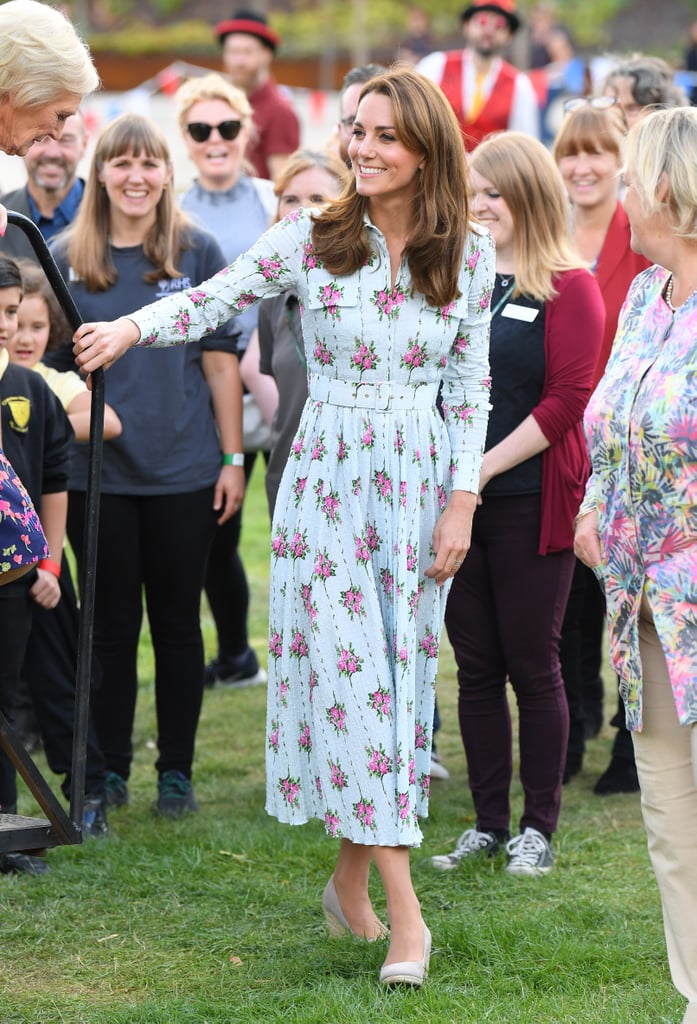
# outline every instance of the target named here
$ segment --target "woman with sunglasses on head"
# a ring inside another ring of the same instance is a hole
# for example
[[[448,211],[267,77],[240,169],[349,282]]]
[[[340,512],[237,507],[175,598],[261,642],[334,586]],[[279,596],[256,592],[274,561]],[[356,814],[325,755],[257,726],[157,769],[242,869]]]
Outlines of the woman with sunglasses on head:
[[[241,453],[241,390],[234,329],[225,325],[195,345],[169,349],[164,359],[147,350],[132,353],[105,382],[105,398],[122,420],[122,433],[104,448],[95,601],[94,650],[102,671],[102,683],[93,696],[94,721],[108,768],[107,798],[114,807],[127,802],[137,688],[137,654],[144,591],[154,651],[159,758],[157,812],[170,818],[197,808],[191,781],[195,739],[202,698],[204,662],[200,622],[200,602],[206,559],[215,528],[239,509],[244,493],[244,470],[232,453]],[[57,263],[84,317],[129,310],[133,301],[160,301],[195,286],[225,263],[215,238],[192,224],[173,199],[172,163],[165,138],[153,121],[135,114],[122,114],[106,127],[97,141],[82,203],[72,226],[53,244]],[[76,446],[71,474],[68,528],[79,561],[83,544],[86,462],[84,447]]]
[[[244,155],[250,132],[254,131],[251,107],[245,93],[216,73],[184,82],[176,94],[178,121],[188,153],[198,172],[198,178],[180,200],[183,209],[217,238],[227,262],[231,263],[260,237],[272,221],[275,211],[275,198],[271,181],[253,177],[253,167],[245,162]],[[265,680],[259,667],[256,654],[249,644],[247,629],[249,590],[243,563],[238,550],[242,521],[241,509],[215,533],[206,575],[205,590],[216,626],[218,654],[206,667],[206,684],[211,686],[219,680],[229,684],[244,685]],[[239,331],[238,350],[242,356],[257,325],[258,309],[249,307],[238,318],[235,325]],[[249,479],[257,453],[249,451],[245,458],[245,473]]]
[[[431,858],[433,867],[449,872],[471,856],[492,856],[502,847],[508,852],[507,871],[514,875],[540,876],[554,868],[552,837],[557,828],[568,734],[568,712],[559,658],[560,633],[573,572],[573,519],[589,466],[581,426],[600,346],[604,316],[598,285],[570,244],[567,205],[560,174],[544,145],[520,132],[504,132],[488,137],[470,156],[473,213],[490,231],[496,244],[496,282],[492,296],[491,359],[492,401],[470,551],[454,579],[446,610],[446,627],[457,660],[459,691],[458,711],[476,817],[475,827],[464,831],[452,852]],[[510,793],[513,765],[512,732],[506,682],[510,681],[518,704],[520,767],[525,806],[512,839]]]
[[[573,99],[564,106],[567,111],[554,143],[553,155],[562,175],[571,206],[571,233],[576,250],[587,261],[599,284],[606,314],[602,345],[593,378],[593,389],[604,372],[616,331],[619,314],[633,278],[650,264],[644,256],[631,250],[629,222],[619,197],[621,157],[627,126],[620,106],[612,96]],[[605,599],[596,577],[579,559],[577,563],[562,634],[562,669],[570,711],[570,735],[564,781],[568,781],[582,769],[586,736],[595,736],[603,723],[602,645],[605,626]],[[596,784],[594,790],[597,795],[638,790],[631,737],[624,724],[624,709],[620,700],[613,724],[618,726],[610,764]]]

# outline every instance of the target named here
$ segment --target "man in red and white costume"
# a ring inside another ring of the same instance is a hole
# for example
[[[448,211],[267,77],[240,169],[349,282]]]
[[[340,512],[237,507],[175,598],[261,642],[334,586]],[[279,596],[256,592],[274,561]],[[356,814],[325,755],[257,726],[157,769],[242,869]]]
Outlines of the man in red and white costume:
[[[434,52],[421,60],[416,69],[439,84],[451,105],[460,124],[466,149],[470,152],[490,132],[508,129],[517,130],[539,138],[540,118],[538,102],[529,77],[500,57],[520,25],[514,0],[474,0],[460,15],[466,44],[463,50]]]

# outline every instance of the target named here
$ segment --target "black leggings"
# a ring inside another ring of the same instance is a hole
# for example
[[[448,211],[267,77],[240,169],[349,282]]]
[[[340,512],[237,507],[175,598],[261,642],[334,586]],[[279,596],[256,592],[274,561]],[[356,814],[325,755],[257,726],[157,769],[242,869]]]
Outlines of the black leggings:
[[[196,732],[202,700],[204,659],[200,622],[200,602],[207,557],[217,521],[213,508],[213,486],[196,492],[151,496],[102,495],[101,502],[95,601],[94,650],[102,671],[101,685],[93,697],[94,718],[107,769],[128,778],[132,759],[132,735],[137,693],[137,652],[142,619],[142,596],[144,591],[155,660],[155,686],[159,756],[156,766],[159,772],[178,770],[190,778]],[[84,492],[70,492],[68,534],[80,562],[84,530]]]

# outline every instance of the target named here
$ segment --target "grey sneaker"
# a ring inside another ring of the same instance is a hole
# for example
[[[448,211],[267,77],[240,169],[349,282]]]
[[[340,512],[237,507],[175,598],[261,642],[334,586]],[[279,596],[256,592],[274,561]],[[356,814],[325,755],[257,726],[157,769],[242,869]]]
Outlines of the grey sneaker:
[[[432,751],[430,769],[430,774],[431,780],[437,779],[447,781],[450,777],[449,772],[445,766],[442,763],[438,754],[434,751]]]
[[[499,850],[499,842],[493,833],[479,831],[475,829],[468,829],[458,839],[455,850],[451,853],[443,855],[436,855],[431,858],[431,863],[434,868],[445,871],[450,871],[457,867],[461,860],[471,855],[478,854],[484,854],[489,857],[493,857]]]
[[[538,830],[527,826],[523,833],[513,838],[507,843],[506,850],[510,858],[505,870],[514,875],[536,877],[549,873],[553,869],[555,857],[551,846],[547,839]]]

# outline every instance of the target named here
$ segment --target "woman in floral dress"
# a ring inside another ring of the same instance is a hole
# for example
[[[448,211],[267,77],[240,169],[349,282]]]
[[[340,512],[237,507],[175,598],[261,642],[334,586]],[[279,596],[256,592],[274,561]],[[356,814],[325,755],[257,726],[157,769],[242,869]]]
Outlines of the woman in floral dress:
[[[385,888],[391,935],[381,982],[421,985],[428,967],[430,940],[411,881],[408,848],[421,842],[419,819],[427,814],[431,735],[437,654],[448,585],[468,549],[488,413],[488,332],[494,256],[489,236],[468,223],[466,167],[457,123],[440,91],[420,74],[400,68],[370,81],[363,90],[349,150],[355,173],[339,200],[320,215],[301,210],[269,230],[248,253],[201,287],[111,324],[85,324],[76,334],[78,361],[87,372],[110,363],[133,344],[166,345],[193,340],[256,300],[294,288],[299,296],[309,377],[309,396],[279,489],[273,526],[269,680],[267,811],[294,825],[318,816],[329,834],[341,839],[339,858],[322,900],[330,927],[373,939],[385,933],[368,897],[369,868],[374,859]],[[436,394],[442,382],[444,420],[436,410]]]
[[[674,984],[688,1001],[682,1024],[697,1024],[697,657],[697,179],[694,155],[697,144],[697,109],[682,106],[649,114],[629,132],[625,152],[625,209],[630,222],[632,249],[656,263],[635,278],[623,307],[609,362],[586,411],[585,424],[593,471],[577,521],[575,552],[603,581],[607,602],[610,654],[633,739],[649,853],[660,890],[669,963]]]

